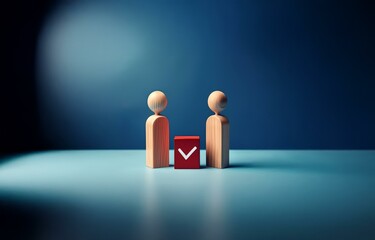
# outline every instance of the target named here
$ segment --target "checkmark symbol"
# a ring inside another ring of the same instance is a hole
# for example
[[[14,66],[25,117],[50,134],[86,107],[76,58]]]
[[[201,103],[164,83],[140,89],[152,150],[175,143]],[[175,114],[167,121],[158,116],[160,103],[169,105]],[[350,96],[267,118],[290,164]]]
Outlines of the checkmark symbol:
[[[198,147],[194,146],[187,155],[179,148],[178,150],[185,160],[186,160],[194,153],[197,148]]]

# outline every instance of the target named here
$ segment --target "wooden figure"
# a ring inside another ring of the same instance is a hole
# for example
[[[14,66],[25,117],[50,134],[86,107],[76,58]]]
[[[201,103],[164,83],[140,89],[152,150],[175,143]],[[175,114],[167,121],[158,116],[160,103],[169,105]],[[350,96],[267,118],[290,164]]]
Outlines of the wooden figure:
[[[174,168],[177,169],[199,169],[200,167],[200,137],[198,136],[175,136],[174,141]]]
[[[226,117],[218,114],[225,109],[227,102],[227,98],[223,92],[219,91],[214,91],[209,95],[208,100],[208,107],[216,114],[209,117],[206,122],[206,165],[210,167],[220,168],[224,168],[229,166],[229,121]]]
[[[148,106],[155,114],[149,117],[146,122],[146,166],[152,168],[169,167],[169,123],[168,118],[159,114],[167,107],[167,97],[163,92],[159,91],[153,91],[149,96],[147,102]]]

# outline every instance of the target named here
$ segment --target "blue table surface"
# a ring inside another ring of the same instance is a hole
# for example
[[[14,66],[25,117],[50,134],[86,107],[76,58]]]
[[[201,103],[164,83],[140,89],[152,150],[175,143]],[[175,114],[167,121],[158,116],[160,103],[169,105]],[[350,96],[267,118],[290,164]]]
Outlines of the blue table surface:
[[[145,167],[145,150],[80,150],[78,151],[55,151],[39,152],[9,157],[0,161],[0,198],[7,198],[13,201],[37,202],[52,209],[50,214],[39,227],[36,238],[41,239],[218,239],[375,239],[375,151],[301,151],[267,150],[230,150],[230,167],[226,169],[205,168],[205,150],[201,151],[201,170],[175,170],[172,166],[168,168],[150,169]],[[173,163],[173,151],[170,155],[171,166]]]

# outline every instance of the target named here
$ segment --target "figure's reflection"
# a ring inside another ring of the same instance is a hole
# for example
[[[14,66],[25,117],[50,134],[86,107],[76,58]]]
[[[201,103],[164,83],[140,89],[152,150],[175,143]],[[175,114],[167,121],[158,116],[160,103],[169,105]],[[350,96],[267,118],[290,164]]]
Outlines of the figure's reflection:
[[[205,208],[204,206],[205,213],[205,217],[204,226],[206,226],[202,229],[201,236],[205,239],[227,239],[226,222],[225,206],[224,183],[224,172],[220,171],[211,171],[208,179],[207,190],[205,196]]]
[[[226,211],[226,206],[225,185],[227,173],[213,169],[208,169],[194,172],[182,171],[181,172],[145,169],[143,193],[141,200],[141,209],[139,225],[137,228],[138,235],[140,239],[162,239],[178,237],[180,239],[222,239],[227,238],[229,229]]]
[[[145,174],[144,194],[142,199],[143,203],[143,208],[141,214],[141,220],[138,226],[139,228],[138,232],[141,239],[154,239],[158,236],[165,236],[165,230],[163,224],[163,222],[160,205],[161,205],[160,200],[160,195],[158,195],[158,188],[155,183],[156,178],[155,173],[152,169],[146,169]]]

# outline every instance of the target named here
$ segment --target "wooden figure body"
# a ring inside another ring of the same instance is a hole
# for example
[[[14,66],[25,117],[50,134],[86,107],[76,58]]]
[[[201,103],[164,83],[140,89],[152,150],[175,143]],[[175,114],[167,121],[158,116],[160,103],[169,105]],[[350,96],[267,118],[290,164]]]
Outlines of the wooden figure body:
[[[216,114],[209,117],[206,122],[206,165],[210,167],[221,168],[225,168],[229,166],[229,121],[226,117],[219,114],[222,110],[224,110],[227,103],[227,99],[224,93],[219,91],[215,91],[210,94],[208,101],[208,107]]]
[[[147,101],[149,108],[156,114],[149,117],[146,122],[146,166],[152,168],[169,167],[169,123],[168,119],[164,116],[160,115],[167,105],[167,99],[164,93],[160,91],[153,91],[149,96]]]

